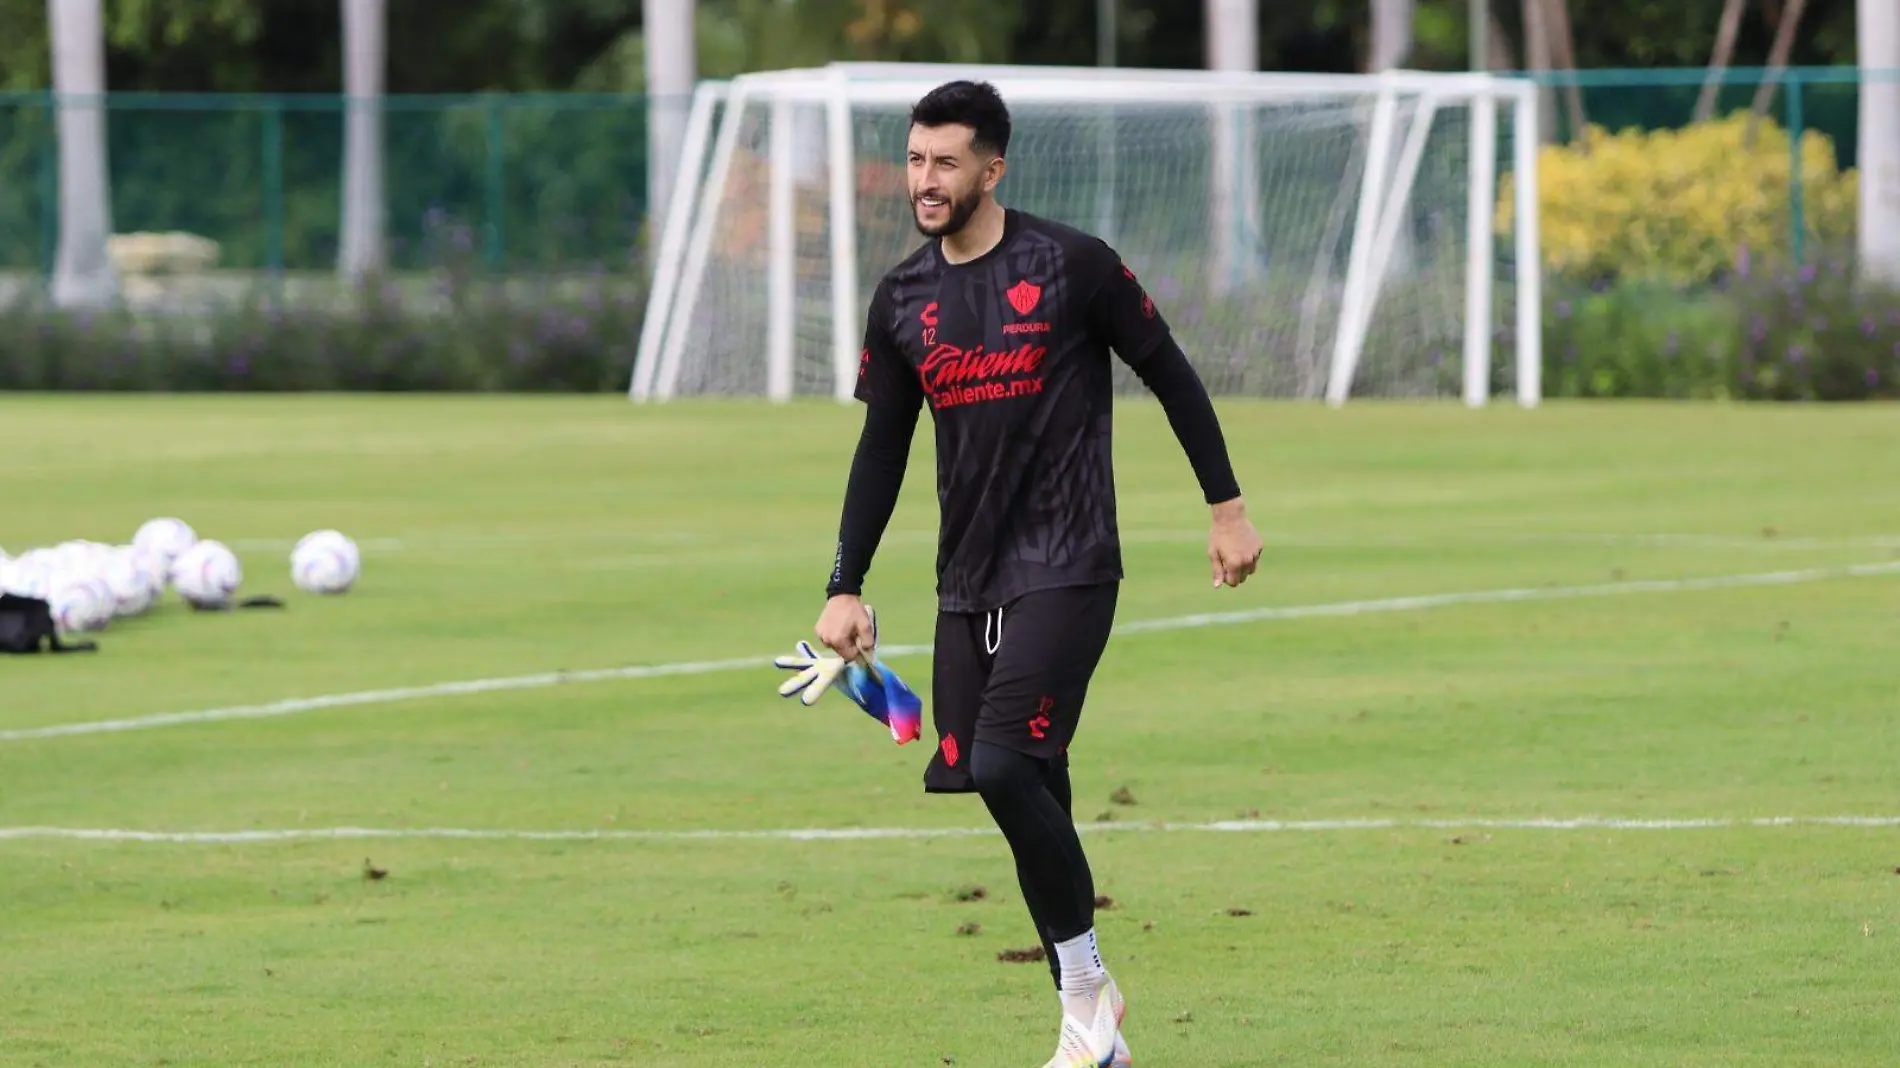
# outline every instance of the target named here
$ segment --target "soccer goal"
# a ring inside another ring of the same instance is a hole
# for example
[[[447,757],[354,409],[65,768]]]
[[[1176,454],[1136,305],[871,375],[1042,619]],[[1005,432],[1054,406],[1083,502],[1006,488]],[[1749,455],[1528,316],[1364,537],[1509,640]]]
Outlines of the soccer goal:
[[[868,297],[879,276],[924,241],[912,225],[904,159],[910,105],[944,80],[971,76],[997,85],[1015,122],[1001,201],[1094,232],[1118,249],[1158,302],[1212,394],[1311,398],[1342,405],[1350,396],[1458,397],[1475,406],[1504,390],[1528,406],[1539,401],[1541,279],[1536,194],[1537,107],[1530,82],[1488,75],[1405,72],[1359,75],[841,63],[821,68],[756,73],[699,87],[661,239],[630,395],[641,402],[698,395],[851,398]],[[1117,387],[1136,391],[1140,383],[1121,367]],[[1505,199],[1512,230],[1496,225]]]

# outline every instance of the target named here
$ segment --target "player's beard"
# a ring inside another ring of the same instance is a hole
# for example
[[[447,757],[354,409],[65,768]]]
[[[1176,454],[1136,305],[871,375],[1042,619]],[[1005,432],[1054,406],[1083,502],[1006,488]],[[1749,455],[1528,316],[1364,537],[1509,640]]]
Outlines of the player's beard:
[[[968,223],[980,205],[982,199],[980,190],[972,190],[960,197],[948,190],[939,189],[928,192],[945,197],[947,216],[941,224],[927,224],[919,215],[921,193],[912,195],[913,221],[920,233],[927,237],[938,238],[950,236],[960,232]]]

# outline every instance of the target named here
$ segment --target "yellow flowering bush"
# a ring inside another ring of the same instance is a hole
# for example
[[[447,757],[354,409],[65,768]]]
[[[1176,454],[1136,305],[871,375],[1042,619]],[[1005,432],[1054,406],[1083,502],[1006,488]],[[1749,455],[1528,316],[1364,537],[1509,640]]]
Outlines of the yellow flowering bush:
[[[1543,147],[1538,159],[1541,241],[1547,271],[1585,279],[1645,278],[1682,284],[1709,281],[1737,268],[1744,251],[1754,269],[1771,268],[1792,263],[1793,165],[1788,132],[1764,117],[1752,146],[1745,144],[1750,115],[1744,110],[1722,119],[1678,129],[1608,131],[1592,125],[1572,144]],[[1838,169],[1831,139],[1816,131],[1805,131],[1800,142],[1802,211],[1808,241],[1827,245],[1852,237],[1856,221],[1857,174]],[[1498,224],[1502,233],[1511,232],[1514,206],[1509,181],[1502,182]]]

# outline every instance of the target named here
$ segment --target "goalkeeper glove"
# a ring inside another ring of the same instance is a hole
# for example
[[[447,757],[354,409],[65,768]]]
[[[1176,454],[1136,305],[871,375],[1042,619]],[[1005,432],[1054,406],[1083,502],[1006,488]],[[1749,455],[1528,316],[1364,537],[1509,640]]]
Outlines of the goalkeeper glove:
[[[776,657],[775,666],[797,672],[778,688],[782,697],[797,695],[808,708],[834,685],[870,716],[886,726],[899,746],[920,737],[922,701],[907,683],[876,656],[876,616],[867,606],[872,623],[873,644],[851,662],[834,655],[821,655],[805,640],[796,645],[797,655]]]
[[[777,667],[798,672],[780,685],[778,693],[787,698],[798,695],[805,706],[812,706],[835,681],[845,668],[845,661],[841,657],[818,654],[808,641],[801,640],[795,647],[797,655],[776,657],[774,662]]]

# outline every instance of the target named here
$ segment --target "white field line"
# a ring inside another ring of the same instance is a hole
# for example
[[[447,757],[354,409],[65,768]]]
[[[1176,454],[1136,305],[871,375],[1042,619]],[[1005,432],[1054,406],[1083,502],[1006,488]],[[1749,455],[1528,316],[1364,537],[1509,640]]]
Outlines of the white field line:
[[[1433,537],[1362,535],[1302,535],[1263,531],[1263,540],[1267,545],[1294,548],[1423,548],[1462,544],[1511,545],[1570,544],[1716,549],[1805,551],[1900,549],[1900,534],[1841,536],[1781,536],[1662,532],[1592,532],[1481,530],[1448,531]],[[709,544],[731,544],[727,532],[642,534],[602,531],[594,534],[548,533],[425,536],[420,538],[376,537],[357,539],[360,550],[375,553],[573,546],[597,543],[618,552],[641,548],[640,561],[660,565],[704,554]],[[1206,529],[1132,529],[1122,532],[1123,541],[1130,544],[1162,544],[1204,541]],[[294,539],[234,539],[226,543],[239,552],[290,552]],[[887,544],[935,544],[935,530],[898,530],[887,532]],[[809,555],[809,547],[786,544],[779,552]],[[747,546],[748,554],[773,553],[773,547]]]
[[[235,552],[262,552],[279,551],[289,554],[295,547],[296,539],[230,539],[224,543]],[[354,539],[359,550],[366,552],[401,552],[411,544],[399,538],[378,537]]]
[[[1874,577],[1900,574],[1900,560],[1838,567],[1721,575],[1681,579],[1637,580],[1589,585],[1529,587],[1413,596],[1375,600],[1202,614],[1128,623],[1117,627],[1116,633],[1134,633],[1279,620],[1368,614],[1486,603],[1522,602],[1653,593],[1686,592],[1807,583],[1835,579]]]
[[[1850,536],[1748,536],[1683,533],[1601,533],[1579,532],[1535,532],[1494,537],[1478,535],[1476,540],[1534,543],[1589,543],[1616,546],[1641,546],[1718,549],[1815,550],[1835,550],[1900,549],[1900,535],[1886,534]]]
[[[1129,622],[1116,626],[1115,634],[1134,634],[1326,617],[1344,617],[1490,603],[1523,602],[1784,585],[1900,574],[1900,560],[1838,567],[1708,576],[1696,578],[1643,580],[1587,585],[1508,588],[1198,614]],[[0,743],[68,736],[112,733],[229,720],[272,718],[320,710],[606,681],[631,680],[761,669],[772,665],[772,653],[753,656],[489,678],[281,700],[275,702],[116,719],[88,721],[0,731]],[[928,654],[930,644],[881,646],[880,655],[892,658]]]
[[[680,841],[749,839],[795,841],[908,840],[994,836],[995,827],[934,827],[727,829],[673,830],[600,829],[555,830],[427,827],[411,828],[330,827],[217,831],[170,831],[42,826],[38,827],[0,827],[0,840],[45,839],[174,844],[258,844],[314,840],[419,839],[534,841]],[[1847,816],[1843,815],[1740,818],[1619,818],[1605,817],[1535,818],[1270,820],[1256,819],[1203,822],[1132,821],[1077,824],[1082,833],[1165,832],[1262,833],[1436,830],[1440,831],[1514,830],[1533,831],[1669,831],[1816,826],[1882,828],[1900,827],[1900,816]]]

